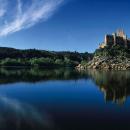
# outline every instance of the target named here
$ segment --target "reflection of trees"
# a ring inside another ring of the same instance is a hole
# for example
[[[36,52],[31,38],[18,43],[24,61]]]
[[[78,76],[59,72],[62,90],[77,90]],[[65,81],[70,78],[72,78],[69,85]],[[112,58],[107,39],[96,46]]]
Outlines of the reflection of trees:
[[[35,82],[49,80],[69,80],[74,79],[74,80],[84,77],[84,74],[83,73],[79,73],[79,72],[72,69],[59,68],[57,69],[44,69],[40,68],[42,69],[34,68],[24,68],[18,69],[20,68],[15,69],[11,68],[1,68],[0,71],[0,84],[18,82]],[[87,76],[86,77],[87,79]]]
[[[120,104],[124,103],[128,95],[129,97],[130,93],[130,72],[128,71],[104,71],[92,70],[88,70],[85,72],[79,72],[75,70],[71,69],[60,68],[56,69],[52,69],[48,70],[47,69],[29,68],[16,69],[6,68],[1,68],[0,71],[0,84],[14,83],[17,82],[36,82],[50,80],[75,80],[83,78],[89,79],[88,78],[92,79],[104,94],[105,96],[105,100],[108,101],[112,101],[117,103]]]
[[[104,92],[106,102],[107,101],[111,101],[115,102],[119,104],[121,104],[125,102],[127,96],[130,95],[130,72],[128,71],[104,71],[90,70],[92,71],[88,71],[88,74],[99,87],[102,92]]]

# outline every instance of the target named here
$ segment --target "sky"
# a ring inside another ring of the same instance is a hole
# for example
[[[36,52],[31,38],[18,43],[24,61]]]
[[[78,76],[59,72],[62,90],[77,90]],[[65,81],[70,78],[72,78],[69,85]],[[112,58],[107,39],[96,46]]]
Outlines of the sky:
[[[93,52],[99,45],[99,43],[103,42],[105,34],[110,34],[114,32],[118,29],[124,29],[129,38],[130,36],[130,4],[130,0],[0,0],[0,46],[5,47],[11,47],[21,49],[28,49],[32,48],[54,51],[68,51],[89,52]]]

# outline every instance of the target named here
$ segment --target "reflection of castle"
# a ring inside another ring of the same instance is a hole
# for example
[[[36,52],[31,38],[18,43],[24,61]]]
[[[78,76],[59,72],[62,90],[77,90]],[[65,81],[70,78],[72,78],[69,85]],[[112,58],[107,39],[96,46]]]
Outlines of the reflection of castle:
[[[88,74],[91,78],[96,84],[98,88],[99,86],[100,91],[103,92],[104,96],[106,102],[113,102],[117,104],[121,104],[120,105],[125,103],[127,98],[130,96],[130,71],[102,71],[92,70],[88,70],[87,72]]]
[[[130,45],[130,39],[128,39],[126,34],[125,34],[123,30],[118,30],[117,32],[112,34],[113,35],[105,35],[105,39],[103,43],[101,45],[100,43],[100,48],[103,48],[107,46],[120,45],[126,47],[128,47],[129,49]]]
[[[124,88],[121,88],[117,89],[119,88],[115,89],[117,88],[111,89],[110,89],[105,86],[99,86],[102,88],[100,88],[101,90],[104,94],[104,98],[106,102],[112,101],[114,103],[120,104],[121,105],[125,103],[127,98],[127,89],[126,88],[122,89]]]

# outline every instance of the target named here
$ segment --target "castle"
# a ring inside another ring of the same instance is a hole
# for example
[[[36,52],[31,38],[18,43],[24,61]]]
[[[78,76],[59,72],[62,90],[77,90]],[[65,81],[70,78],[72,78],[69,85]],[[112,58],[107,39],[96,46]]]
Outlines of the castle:
[[[99,48],[105,48],[106,46],[110,46],[110,47],[114,45],[118,45],[128,48],[130,48],[130,39],[128,38],[127,37],[127,36],[124,32],[123,30],[118,30],[117,32],[110,35],[106,34],[108,35],[105,35],[105,39],[103,43],[100,44]]]

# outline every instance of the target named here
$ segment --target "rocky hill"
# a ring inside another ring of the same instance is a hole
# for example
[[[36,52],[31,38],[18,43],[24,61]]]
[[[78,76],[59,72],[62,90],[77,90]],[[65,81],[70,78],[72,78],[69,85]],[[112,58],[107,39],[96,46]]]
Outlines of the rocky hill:
[[[102,48],[98,49],[95,51],[93,59],[89,62],[85,64],[81,64],[76,67],[79,69],[110,69],[123,70],[130,69],[130,49],[120,46],[117,45],[115,46]]]

